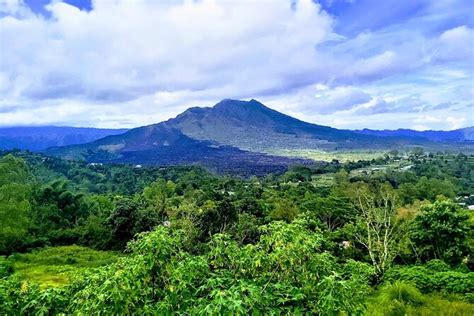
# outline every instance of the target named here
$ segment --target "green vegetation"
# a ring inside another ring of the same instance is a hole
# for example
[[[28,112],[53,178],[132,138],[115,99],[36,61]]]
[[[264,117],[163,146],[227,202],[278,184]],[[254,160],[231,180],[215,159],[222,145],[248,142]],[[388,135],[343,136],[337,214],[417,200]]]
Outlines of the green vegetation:
[[[116,261],[118,256],[111,252],[98,251],[84,247],[72,245],[73,246],[63,246],[44,248],[29,253],[12,255],[4,264],[11,266],[21,279],[30,282],[39,284],[42,287],[55,287],[69,284],[72,278],[79,273],[94,268],[110,264]]]
[[[362,150],[340,151],[327,151],[311,149],[280,149],[278,150],[272,150],[266,151],[270,154],[286,156],[291,157],[297,157],[315,160],[316,161],[327,161],[329,162],[335,160],[342,162],[356,161],[377,159],[384,156],[387,153],[384,151],[366,151]]]
[[[459,300],[453,301],[434,295],[422,295],[418,289],[413,284],[401,282],[396,282],[382,287],[370,301],[368,305],[367,314],[372,315],[454,315],[472,315],[474,312],[474,305]]]
[[[0,158],[0,314],[171,314],[260,314],[472,315],[474,311],[473,233],[474,217],[465,205],[473,204],[474,178],[473,157],[463,155],[414,153],[401,158],[397,152],[374,159],[343,163],[336,161],[293,167],[285,173],[246,178],[212,174],[198,167],[137,167],[124,165],[90,165],[24,152],[11,152]]]

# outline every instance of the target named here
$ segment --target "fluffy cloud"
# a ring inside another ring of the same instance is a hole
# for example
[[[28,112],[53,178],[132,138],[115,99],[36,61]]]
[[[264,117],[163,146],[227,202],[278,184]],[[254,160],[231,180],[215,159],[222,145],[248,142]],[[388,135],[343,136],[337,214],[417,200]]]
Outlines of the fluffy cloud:
[[[364,114],[396,113],[419,112],[423,111],[425,107],[428,107],[427,103],[421,100],[419,95],[410,95],[412,96],[403,97],[392,101],[388,101],[383,98],[379,97],[372,99],[371,101],[357,109],[357,113]]]
[[[351,109],[365,103],[369,102],[372,98],[372,96],[365,92],[356,88],[349,86],[341,86],[330,89],[324,85],[323,89],[316,87],[316,92],[311,100],[306,101],[307,106],[300,108],[301,111],[309,113],[330,114]]]
[[[435,58],[443,61],[448,60],[453,60],[472,59],[474,55],[474,30],[464,25],[463,25],[445,31],[439,36],[437,48],[435,52]]]
[[[94,1],[94,10],[85,12],[62,2],[51,3],[48,7],[52,14],[51,20],[29,15],[22,18],[6,17],[0,21],[0,36],[7,50],[2,58],[1,69],[19,89],[19,96],[32,99],[83,98],[97,101],[128,100],[159,91],[190,89],[196,91],[230,85],[239,87],[236,95],[249,95],[284,86],[307,73],[316,63],[314,46],[323,41],[331,31],[331,18],[319,10],[319,6],[309,0],[299,1],[293,9],[289,1],[219,3],[215,1],[185,2],[181,4],[168,4],[158,1],[107,1]]]
[[[366,115],[449,110],[448,101],[464,106],[471,93],[469,82],[472,78],[472,65],[466,67],[466,60],[472,55],[473,29],[463,24],[434,32],[427,32],[427,24],[422,18],[419,26],[411,20],[378,29],[368,29],[353,36],[337,34],[337,25],[343,23],[312,0],[218,1],[209,0],[195,1],[95,0],[91,11],[84,11],[60,1],[52,1],[46,8],[51,15],[47,17],[34,13],[20,0],[0,0],[0,125],[41,124],[91,125],[109,127],[128,127],[153,123],[174,116],[189,106],[212,105],[224,98],[261,99],[290,114],[325,124],[341,122],[341,113],[366,116],[365,127],[371,127]],[[421,79],[421,74],[406,86],[398,84],[414,72],[423,73],[427,67],[436,67],[441,72]],[[432,91],[425,87],[435,85],[443,88]],[[356,7],[358,2],[340,1]],[[316,114],[328,121],[314,120]],[[456,89],[447,83],[456,82]],[[454,94],[460,100],[450,100]],[[429,16],[438,16],[439,10]]]

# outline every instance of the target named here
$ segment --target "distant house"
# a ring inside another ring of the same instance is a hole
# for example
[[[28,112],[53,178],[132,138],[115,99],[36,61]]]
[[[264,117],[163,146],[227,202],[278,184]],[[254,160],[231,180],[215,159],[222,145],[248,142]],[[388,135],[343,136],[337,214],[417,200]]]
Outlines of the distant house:
[[[474,205],[468,205],[467,209],[468,208],[470,210],[474,210]]]
[[[142,168],[142,165],[138,164],[134,166],[136,167],[134,168]]]
[[[94,163],[89,163],[89,166],[101,166],[104,164],[100,163],[96,163],[92,162]]]

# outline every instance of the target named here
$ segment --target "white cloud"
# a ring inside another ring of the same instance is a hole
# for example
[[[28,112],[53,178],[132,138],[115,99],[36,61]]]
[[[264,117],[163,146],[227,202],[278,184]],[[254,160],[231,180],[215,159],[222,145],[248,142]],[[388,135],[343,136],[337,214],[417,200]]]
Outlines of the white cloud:
[[[36,15],[21,16],[6,16],[0,19],[0,37],[3,47],[0,61],[1,85],[10,87],[0,102],[7,103],[34,103],[40,106],[53,100],[74,100],[83,104],[100,103],[110,104],[139,99],[146,95],[178,91],[186,91],[200,95],[202,90],[213,90],[214,101],[228,97],[247,97],[285,88],[290,84],[301,85],[297,81],[307,75],[317,64],[315,46],[331,34],[332,19],[310,0],[300,0],[293,8],[287,0],[255,2],[251,1],[230,2],[204,1],[187,1],[183,3],[152,1],[107,1],[94,1],[94,9],[88,13],[65,3],[54,2],[47,6],[53,16],[50,20]],[[17,11],[21,4],[13,2],[4,8],[7,13]],[[216,95],[216,90],[221,90],[222,95]]]
[[[4,14],[20,16],[24,16],[32,13],[24,3],[23,1],[19,0],[1,0],[0,3],[0,14]]]
[[[372,99],[370,95],[356,88],[349,86],[341,86],[330,90],[326,90],[325,92],[316,94],[314,99],[309,101],[310,105],[306,107],[306,110],[322,114],[329,114],[352,109],[358,105],[366,103]]]
[[[365,127],[370,127],[369,118],[396,112],[412,113],[406,124],[411,124],[415,114],[451,101],[463,107],[472,95],[472,67],[444,65],[472,58],[473,30],[463,25],[428,35],[422,29],[402,26],[364,32],[351,38],[334,33],[335,18],[322,11],[319,5],[310,0],[299,0],[293,7],[290,0],[238,1],[163,1],[95,0],[91,11],[87,12],[57,0],[46,6],[51,13],[50,19],[35,15],[20,0],[0,0],[0,101],[0,125],[33,124],[57,124],[126,127],[154,123],[175,115],[189,106],[209,106],[224,98],[257,98],[279,109],[304,119],[328,125],[332,122],[345,126],[360,127],[365,118]],[[407,79],[415,70],[424,74],[412,82]],[[437,110],[449,113],[446,107],[439,106]],[[396,125],[397,120],[385,120]],[[437,71],[426,72],[428,67]]]
[[[324,40],[331,30],[331,19],[320,11],[318,5],[307,0],[299,2],[294,12],[288,1],[256,2],[224,2],[206,1],[169,5],[147,1],[96,1],[92,12],[85,12],[61,2],[48,5],[54,19],[49,21],[36,17],[23,20],[2,20],[0,36],[9,49],[2,64],[12,77],[26,73],[34,73],[25,92],[28,97],[30,92],[41,90],[51,98],[62,97],[64,91],[56,92],[56,85],[49,85],[49,77],[60,75],[64,83],[70,82],[74,87],[70,94],[78,93],[86,98],[96,99],[101,91],[126,91],[130,98],[162,90],[187,89],[195,90],[227,84],[246,86],[247,94],[274,88],[279,84],[285,84],[289,77],[306,73],[314,63],[314,46]],[[24,38],[19,44],[18,37]],[[249,79],[254,82],[248,86]]]
[[[444,31],[439,37],[439,39],[435,49],[435,58],[444,61],[448,61],[464,59],[472,59],[474,55],[474,30],[464,25]]]
[[[358,78],[377,78],[382,74],[386,75],[386,74],[396,70],[400,67],[400,61],[397,57],[396,53],[392,51],[386,51],[382,53],[362,60],[361,60],[354,65],[351,69],[352,74],[347,74],[350,76],[354,76]]]

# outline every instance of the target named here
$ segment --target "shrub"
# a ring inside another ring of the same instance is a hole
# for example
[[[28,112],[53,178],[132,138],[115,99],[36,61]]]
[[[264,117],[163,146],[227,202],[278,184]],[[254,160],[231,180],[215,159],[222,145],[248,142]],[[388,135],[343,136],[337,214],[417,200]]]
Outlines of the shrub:
[[[469,272],[467,273],[455,270],[446,271],[442,264],[439,262],[433,262],[432,264],[424,266],[419,266],[397,267],[391,269],[385,274],[384,281],[387,282],[394,282],[397,280],[413,283],[421,292],[425,293],[438,292],[458,294],[467,295],[474,292],[474,272]],[[445,271],[439,271],[440,269]]]
[[[368,310],[369,315],[398,315],[402,316],[411,314],[409,311],[414,308],[424,305],[426,300],[417,288],[413,285],[409,283],[396,281],[392,284],[387,284],[380,289],[377,296],[373,300],[372,304],[369,305]]]
[[[28,315],[32,314],[37,315],[50,315],[57,314],[65,310],[68,303],[69,297],[67,289],[59,288],[53,288],[42,290],[38,285],[21,280],[17,277],[14,276],[0,280],[0,315]]]
[[[0,278],[2,278],[8,276],[13,273],[13,267],[10,262],[5,259],[5,257],[1,256],[0,257]]]
[[[385,287],[382,292],[386,297],[387,299],[391,301],[395,300],[405,305],[419,306],[424,303],[424,299],[420,291],[416,287],[409,283],[408,283],[398,281]]]
[[[451,270],[451,268],[448,264],[441,260],[438,259],[434,259],[429,261],[426,263],[426,268],[432,271],[439,272],[446,272]]]

